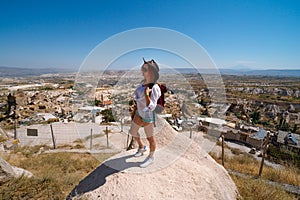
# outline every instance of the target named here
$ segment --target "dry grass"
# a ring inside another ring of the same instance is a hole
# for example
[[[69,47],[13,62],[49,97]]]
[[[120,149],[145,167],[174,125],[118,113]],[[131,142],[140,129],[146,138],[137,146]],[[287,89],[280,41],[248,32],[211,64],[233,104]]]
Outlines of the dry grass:
[[[104,134],[93,134],[92,136],[93,140],[94,138],[98,138],[104,136],[105,135],[105,131],[104,130]],[[86,141],[91,139],[91,138],[90,134],[89,136],[87,136],[83,139]]]
[[[32,154],[20,152],[22,153],[7,156],[6,160],[13,165],[26,169],[35,175],[31,178],[22,177],[17,179],[13,179],[0,186],[0,199],[65,199],[68,194],[86,175],[92,171],[104,160],[111,156],[111,154],[102,154],[97,156],[97,159],[93,156],[89,154],[63,153],[39,154]],[[36,150],[32,150],[28,152],[34,152]],[[37,149],[37,147],[32,148]]]
[[[8,140],[6,137],[0,136],[0,143],[4,142]]]
[[[287,183],[293,185],[300,186],[300,171],[298,168],[291,166],[292,167],[287,167],[283,170],[269,168],[264,172],[263,177],[264,178],[268,180],[273,181],[284,183]]]
[[[278,199],[287,200],[296,200],[298,199],[294,196],[285,192],[282,188],[278,187],[272,186],[259,179],[243,178],[236,176],[232,175],[231,177],[237,186],[241,197],[240,199],[251,200],[274,200]]]
[[[21,154],[28,158],[34,156],[32,155],[39,153],[37,152],[41,152],[41,149],[46,150],[48,150],[52,148],[46,145],[37,145],[32,147],[28,146],[22,146],[24,147],[17,146],[14,150],[14,154],[11,155],[17,154]]]
[[[282,169],[275,169],[271,167],[264,165],[262,173],[261,179],[257,179],[243,178],[232,175],[232,177],[237,186],[240,193],[243,199],[296,199],[294,195],[289,194],[282,189],[275,186],[269,185],[262,180],[268,180],[293,185],[300,186],[300,170],[295,167],[285,167]],[[257,177],[259,172],[260,162],[247,153],[241,152],[233,149],[232,153],[235,155],[231,157],[225,155],[225,168],[245,174],[251,175]],[[222,155],[218,156],[214,153],[209,153],[217,162],[221,164],[222,160],[221,156]]]
[[[238,155],[233,157],[229,157],[225,155],[225,168],[228,169],[240,172],[240,173],[258,176],[259,169],[260,165],[260,162],[251,156],[245,153],[242,153]],[[264,165],[262,174],[262,178],[266,179],[267,180],[273,181],[290,184],[293,185],[300,186],[300,171],[298,168],[294,167],[284,167],[284,169],[275,169],[271,167],[267,166]],[[211,152],[211,156],[218,162],[221,163],[221,156],[216,156],[216,154],[212,153]]]

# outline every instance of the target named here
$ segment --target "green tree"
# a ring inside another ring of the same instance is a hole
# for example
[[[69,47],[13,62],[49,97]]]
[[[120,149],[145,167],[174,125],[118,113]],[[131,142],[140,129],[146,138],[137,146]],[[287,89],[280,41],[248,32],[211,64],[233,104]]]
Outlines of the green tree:
[[[98,106],[102,104],[102,101],[100,100],[95,99],[94,104],[96,106]]]
[[[297,132],[298,126],[297,124],[294,124],[294,127],[292,132],[295,133]]]
[[[250,116],[252,120],[253,123],[256,124],[259,122],[261,115],[260,117],[260,112],[256,110],[257,111],[253,111],[253,112]]]
[[[284,131],[289,131],[289,124],[285,122],[287,121],[283,118],[281,118],[280,121],[278,129]]]
[[[106,109],[102,111],[101,112],[101,113],[103,116],[104,121],[107,122],[115,122],[115,120],[111,109]]]

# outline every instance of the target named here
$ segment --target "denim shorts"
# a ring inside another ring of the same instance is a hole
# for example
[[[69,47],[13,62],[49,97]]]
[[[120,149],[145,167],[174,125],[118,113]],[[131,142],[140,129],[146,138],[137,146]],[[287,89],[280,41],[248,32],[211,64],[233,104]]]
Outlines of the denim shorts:
[[[155,116],[152,116],[152,118],[145,118],[141,117],[141,116],[138,112],[138,110],[136,110],[136,115],[137,115],[145,122],[149,123],[153,123],[154,122],[153,118]]]

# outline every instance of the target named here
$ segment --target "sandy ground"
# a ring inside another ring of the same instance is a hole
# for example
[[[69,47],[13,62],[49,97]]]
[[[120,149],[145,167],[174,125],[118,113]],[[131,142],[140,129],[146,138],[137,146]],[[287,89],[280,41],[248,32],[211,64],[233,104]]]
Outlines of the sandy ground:
[[[171,126],[166,123],[161,122],[156,129],[157,149],[155,156],[155,163],[146,168],[140,168],[139,166],[147,156],[147,152],[144,156],[138,158],[132,157],[136,150],[126,151],[122,152],[105,161],[96,169],[78,184],[71,192],[67,199],[86,199],[145,199],[236,199],[238,194],[236,186],[224,168],[213,160],[207,153],[207,149],[211,149],[214,145],[203,139],[199,144],[190,139],[184,134],[179,133],[173,130]]]

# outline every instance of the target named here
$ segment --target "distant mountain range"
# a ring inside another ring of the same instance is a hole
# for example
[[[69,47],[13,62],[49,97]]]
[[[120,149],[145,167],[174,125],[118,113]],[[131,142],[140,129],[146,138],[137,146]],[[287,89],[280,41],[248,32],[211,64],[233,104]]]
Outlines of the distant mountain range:
[[[295,69],[290,69],[282,70],[284,69],[262,70],[255,70],[247,68],[226,68],[228,69],[223,68],[218,70],[220,71],[219,72],[224,75],[235,75],[242,76],[246,75],[259,76],[271,76],[300,77],[300,68],[299,70]],[[76,70],[69,69],[53,68],[30,68],[8,67],[1,67],[0,65],[0,77],[12,77],[33,76],[37,76],[45,74],[55,74],[75,72]],[[202,69],[198,71],[194,68],[175,68],[171,71],[184,74],[200,73],[199,72],[202,74],[211,74],[214,70],[214,72],[217,70],[203,69]],[[170,73],[170,69],[161,69],[160,73]]]
[[[10,67],[4,67],[0,66],[0,77],[13,77],[32,76],[37,76],[45,74],[53,74],[64,73],[73,72],[74,70],[67,69],[51,68],[28,68]]]
[[[300,68],[299,70],[291,69],[285,69],[287,70],[279,69],[261,70],[241,69],[229,69],[231,68],[226,69],[222,68],[223,69],[219,69],[219,72],[224,75],[235,75],[242,76],[246,75],[251,76],[268,76],[295,77],[300,77]],[[211,73],[216,71],[217,70],[203,69],[202,69],[198,71],[196,69],[192,68],[176,68],[178,69],[174,69],[179,73],[187,74],[194,73],[211,74]]]
[[[288,77],[289,76],[296,77],[300,77],[300,70],[290,69],[282,70],[284,69],[277,69],[259,70],[244,70],[226,69],[220,69],[220,73],[222,74],[233,75],[247,75],[264,76],[284,76]]]

